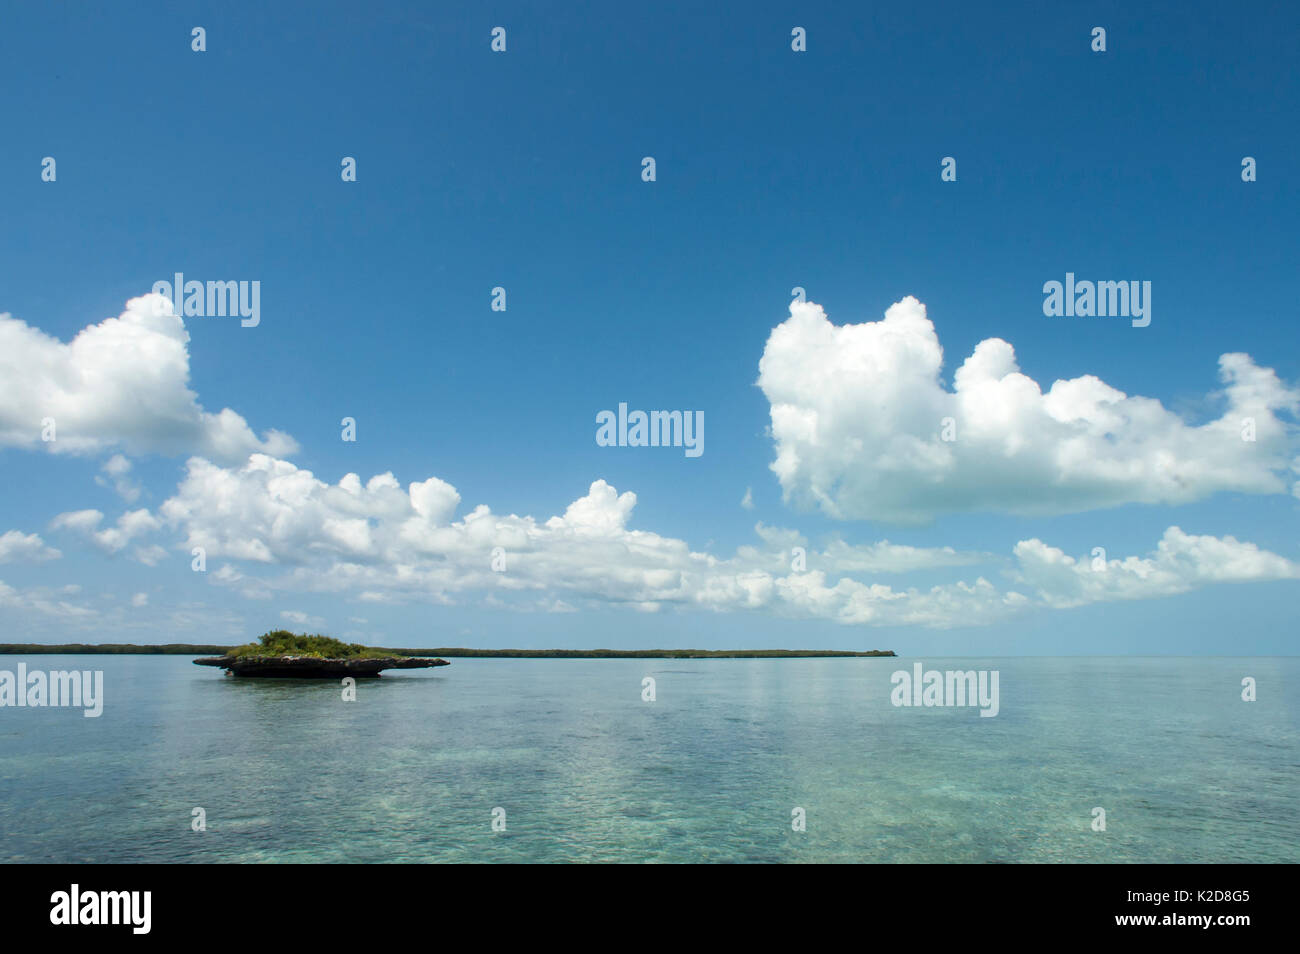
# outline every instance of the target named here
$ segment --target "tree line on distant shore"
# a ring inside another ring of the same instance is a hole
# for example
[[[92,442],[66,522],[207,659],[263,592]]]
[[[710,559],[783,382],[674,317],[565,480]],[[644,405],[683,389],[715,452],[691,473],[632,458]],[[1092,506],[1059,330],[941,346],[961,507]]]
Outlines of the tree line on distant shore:
[[[448,648],[429,649],[395,649],[391,652],[403,655],[423,655],[471,657],[532,658],[790,658],[894,656],[895,652],[886,650],[856,651],[771,649],[765,650],[720,650],[674,649],[621,650],[601,649],[583,650],[553,649],[537,650]]]
[[[80,643],[49,645],[22,643],[0,644],[0,654],[139,654],[192,655],[221,654],[231,647],[215,645],[178,643],[150,645],[124,644],[86,644]]]
[[[403,648],[356,647],[367,654],[403,656],[427,656],[473,658],[806,658],[895,656],[890,650],[850,651],[822,650],[723,650],[667,649],[629,650],[594,649],[590,650],[550,649],[538,650],[516,649],[434,648],[426,649]],[[225,655],[237,648],[245,653],[274,652],[276,648],[257,644],[236,647],[219,645],[174,643],[150,645],[128,644],[85,644],[81,643],[49,645],[22,643],[0,644],[0,655],[72,654]],[[319,651],[325,649],[323,645],[311,647]],[[282,631],[266,636],[280,636]],[[312,637],[323,640],[327,637]]]

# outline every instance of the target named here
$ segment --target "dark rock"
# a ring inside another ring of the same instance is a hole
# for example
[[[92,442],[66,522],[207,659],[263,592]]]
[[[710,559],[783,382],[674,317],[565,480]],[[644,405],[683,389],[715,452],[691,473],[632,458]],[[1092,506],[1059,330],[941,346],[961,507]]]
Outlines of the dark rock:
[[[378,677],[381,670],[430,668],[449,665],[449,661],[438,658],[394,657],[370,658],[324,658],[308,656],[222,656],[195,659],[193,664],[223,668],[238,676],[305,678]]]

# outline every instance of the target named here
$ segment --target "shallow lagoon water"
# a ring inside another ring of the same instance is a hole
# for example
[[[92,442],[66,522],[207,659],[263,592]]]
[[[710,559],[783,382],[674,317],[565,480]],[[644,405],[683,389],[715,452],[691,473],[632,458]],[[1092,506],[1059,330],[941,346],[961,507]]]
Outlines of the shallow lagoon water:
[[[890,704],[890,673],[912,667],[913,659],[685,660],[452,659],[452,666],[358,681],[356,702],[344,703],[338,682],[239,679],[192,665],[189,656],[0,656],[0,668],[104,670],[104,715],[88,720],[76,709],[0,709],[0,860],[34,862],[1169,862],[1300,862],[1300,658],[927,658],[924,668],[999,671],[1000,714],[982,719],[977,708],[906,708]],[[1241,679],[1258,682],[1258,702],[1241,701]],[[206,809],[207,831],[190,830],[193,808]],[[641,701],[644,676],[656,679],[656,701]],[[1092,831],[1093,807],[1106,809],[1106,832]],[[806,811],[806,832],[791,831],[795,807]],[[505,809],[506,831],[492,831],[493,808]]]

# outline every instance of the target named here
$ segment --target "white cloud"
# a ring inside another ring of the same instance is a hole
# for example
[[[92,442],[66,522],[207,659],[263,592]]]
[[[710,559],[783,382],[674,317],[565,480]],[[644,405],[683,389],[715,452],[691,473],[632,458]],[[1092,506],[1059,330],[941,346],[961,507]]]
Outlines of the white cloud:
[[[1227,535],[1222,538],[1188,535],[1176,526],[1168,528],[1153,554],[1145,558],[1104,559],[1102,555],[1074,558],[1035,539],[1019,542],[1014,550],[1019,565],[1012,577],[1037,591],[1044,604],[1061,609],[1095,602],[1162,597],[1186,592],[1206,584],[1261,581],[1300,578],[1300,567],[1289,560]]]
[[[740,503],[741,507],[747,510],[752,510],[754,507],[752,492],[752,487],[747,487],[744,495]]]
[[[325,625],[324,619],[310,615],[302,611],[282,611],[280,614],[281,618],[290,623],[301,626],[308,626],[320,628]]]
[[[122,454],[114,454],[102,467],[103,475],[95,478],[97,484],[106,487],[110,487],[127,502],[131,503],[139,498],[141,491],[140,486],[128,476],[132,466],[131,462]]]
[[[945,567],[967,566],[988,562],[991,557],[987,554],[955,551],[952,547],[924,548],[893,544],[886,540],[863,546],[855,546],[836,540],[829,543],[823,555],[827,564],[842,572],[898,573]]]
[[[265,583],[258,579],[247,576],[239,571],[232,564],[224,564],[211,574],[211,579],[221,585],[233,587],[246,599],[267,600],[272,598],[273,592]]]
[[[88,537],[95,546],[108,553],[117,553],[126,547],[134,538],[154,532],[162,526],[162,522],[145,508],[121,514],[115,526],[100,530],[96,529],[105,517],[99,510],[90,509],[63,513],[53,519],[51,528],[72,530]],[[159,552],[159,547],[137,549],[137,558],[148,565],[154,565],[167,551]]]
[[[1225,409],[1219,419],[1195,426],[1148,397],[1129,396],[1090,375],[1055,382],[1047,391],[1019,371],[1011,344],[996,338],[983,340],[956,371],[951,392],[940,379],[943,351],[923,305],[910,297],[890,307],[882,321],[834,327],[816,303],[792,302],[790,318],[772,331],[761,360],[758,382],[769,402],[776,458],[772,466],[788,502],[819,508],[834,518],[920,523],[946,512],[991,511],[1021,514],[1067,513],[1131,503],[1182,504],[1222,491],[1265,494],[1285,493],[1295,475],[1294,426],[1281,419],[1300,410],[1300,393],[1283,385],[1272,370],[1256,366],[1246,354],[1223,354],[1218,363]],[[1256,441],[1242,441],[1242,421],[1254,419]],[[956,440],[942,440],[945,418],[952,418]]]
[[[130,471],[132,466],[130,461],[121,454],[115,454],[102,465],[102,470],[107,474],[113,477],[121,477],[126,475]]]
[[[155,544],[147,546],[137,547],[133,552],[134,557],[138,562],[151,567],[156,566],[164,559],[168,557],[168,551],[163,547]]]
[[[148,603],[148,595],[142,591],[133,595],[131,599],[131,605],[136,608],[145,607]]]
[[[161,522],[145,508],[125,513],[119,518],[115,527],[94,533],[93,538],[99,546],[109,552],[117,552],[125,548],[130,541],[136,537],[153,532],[161,526]]]
[[[259,440],[241,416],[228,408],[216,413],[206,412],[189,386],[188,332],[165,297],[150,295],[130,300],[122,314],[85,328],[66,344],[7,314],[0,314],[0,447],[22,447],[59,453],[93,453],[112,449],[134,454],[153,452],[167,454],[200,453],[214,459],[235,463],[253,452],[292,454],[298,447],[289,436],[272,429]],[[49,417],[55,421],[55,441],[43,441],[41,422]]]
[[[741,546],[737,553],[752,564],[769,570],[791,562],[794,548],[803,548],[807,569],[819,569],[834,573],[861,573],[894,574],[939,568],[975,565],[995,561],[993,555],[985,553],[960,552],[950,547],[930,548],[893,544],[886,540],[864,545],[853,545],[838,539],[831,540],[821,552],[810,550],[808,540],[797,530],[768,526],[759,521],[754,530],[767,547]]]
[[[33,612],[67,622],[83,622],[91,620],[99,615],[95,610],[68,601],[59,597],[77,593],[78,587],[66,587],[54,589],[46,587],[35,587],[23,590],[12,587],[0,580],[0,609],[14,609],[29,612]]]
[[[104,514],[95,508],[62,513],[55,517],[51,524],[51,529],[66,529],[88,534],[103,521]]]
[[[61,557],[61,552],[57,549],[47,546],[38,534],[24,534],[16,530],[10,530],[0,536],[0,563],[19,562],[43,562]]]
[[[1171,527],[1154,556],[1118,561],[1108,584],[1081,579],[1073,560],[1035,540],[1018,543],[1009,575],[1016,588],[1002,589],[984,577],[925,588],[892,586],[871,576],[990,562],[990,555],[879,542],[860,546],[834,540],[821,551],[808,549],[806,572],[791,566],[791,547],[807,545],[798,531],[756,525],[761,545],[740,547],[730,559],[691,550],[687,542],[628,527],[637,497],[598,480],[561,515],[547,519],[495,514],[484,504],[455,519],[456,490],[438,481],[438,506],[428,506],[429,480],[403,488],[390,473],[364,482],[354,473],[331,485],[285,461],[255,454],[242,468],[224,468],[194,457],[176,494],[159,509],[164,519],[185,536],[184,547],[205,546],[209,555],[244,561],[249,575],[228,565],[214,573],[214,582],[242,587],[257,584],[277,593],[332,593],[366,602],[455,602],[466,598],[488,605],[566,612],[580,604],[616,604],[647,613],[671,607],[724,611],[757,610],[798,618],[823,618],[851,624],[947,626],[988,624],[1028,608],[1069,606],[1095,599],[1127,599],[1162,596],[1210,583],[1292,578],[1297,570],[1289,561],[1230,538],[1190,537]],[[504,550],[506,572],[492,570],[492,552]]]

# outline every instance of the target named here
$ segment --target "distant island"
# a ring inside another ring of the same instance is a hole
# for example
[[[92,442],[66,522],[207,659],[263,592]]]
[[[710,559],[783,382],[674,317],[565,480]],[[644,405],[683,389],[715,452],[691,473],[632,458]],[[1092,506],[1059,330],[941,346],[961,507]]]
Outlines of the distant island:
[[[425,650],[392,650],[398,653],[425,654],[470,658],[562,658],[589,659],[607,658],[728,659],[775,658],[868,657],[892,657],[896,655],[892,650],[847,651],[829,650],[786,650],[782,649],[742,650],[664,649],[630,650],[592,649],[579,650],[555,649],[526,650],[515,649],[438,648]]]
[[[726,659],[870,657],[893,657],[897,654],[891,650],[852,651],[763,649],[759,650],[650,649],[642,650],[582,649],[489,649],[445,647],[424,649],[360,647],[380,657],[536,658],[600,659],[605,658]],[[241,647],[206,644],[175,643],[150,645],[109,643],[99,644],[56,644],[0,643],[0,655],[75,654],[209,655],[224,656]]]
[[[336,678],[347,676],[377,678],[383,669],[429,668],[450,665],[445,659],[422,658],[349,643],[319,635],[294,634],[284,629],[265,633],[257,642],[231,648],[218,657],[193,659],[195,665],[220,667],[237,676],[283,678]]]

